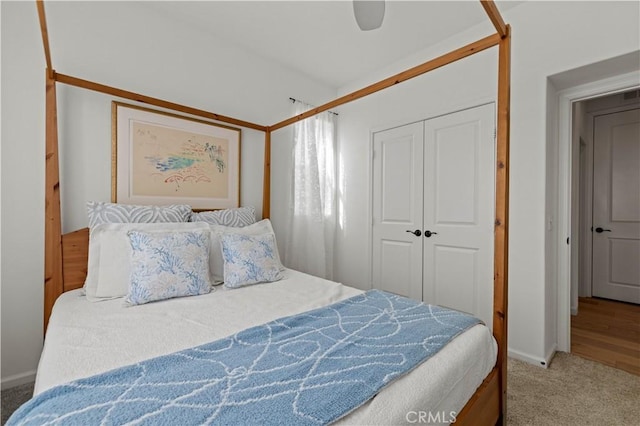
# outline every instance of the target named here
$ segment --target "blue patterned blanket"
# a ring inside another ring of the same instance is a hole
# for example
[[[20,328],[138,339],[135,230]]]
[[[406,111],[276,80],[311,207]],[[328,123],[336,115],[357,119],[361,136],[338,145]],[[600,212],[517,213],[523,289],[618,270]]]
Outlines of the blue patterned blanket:
[[[16,411],[7,424],[133,425],[256,424],[314,425],[331,423],[361,406],[393,380],[407,373],[437,352],[457,335],[479,322],[476,318],[459,312],[425,304],[377,290],[373,290],[326,307],[280,319],[242,331],[232,336],[190,349],[163,356],[55,387],[38,395]]]

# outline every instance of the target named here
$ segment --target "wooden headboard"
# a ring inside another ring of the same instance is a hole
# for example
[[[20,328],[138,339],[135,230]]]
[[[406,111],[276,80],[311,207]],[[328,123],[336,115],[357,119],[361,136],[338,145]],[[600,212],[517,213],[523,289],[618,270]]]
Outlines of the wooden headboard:
[[[88,261],[89,229],[84,228],[73,232],[62,235],[62,258],[63,280],[63,290],[64,292],[83,287],[87,275]]]

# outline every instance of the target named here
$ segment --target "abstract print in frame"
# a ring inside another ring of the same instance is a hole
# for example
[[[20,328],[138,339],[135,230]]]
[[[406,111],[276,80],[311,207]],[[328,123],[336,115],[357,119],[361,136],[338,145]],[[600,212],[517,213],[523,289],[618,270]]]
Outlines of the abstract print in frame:
[[[188,204],[198,210],[222,209],[240,206],[240,129],[225,126],[204,121],[112,101],[112,202],[127,204]]]

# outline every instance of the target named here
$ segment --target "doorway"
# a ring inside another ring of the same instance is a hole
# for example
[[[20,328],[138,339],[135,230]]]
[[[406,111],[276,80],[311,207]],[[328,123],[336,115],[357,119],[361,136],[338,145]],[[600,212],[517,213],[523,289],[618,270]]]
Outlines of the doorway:
[[[556,312],[555,318],[556,330],[555,343],[549,349],[549,357],[556,350],[571,353],[571,314],[578,312],[580,246],[586,239],[580,239],[580,201],[585,202],[579,195],[580,134],[576,129],[581,124],[573,119],[574,107],[582,102],[612,95],[620,95],[640,88],[640,73],[637,69],[638,52],[565,72],[549,77],[549,101],[548,105],[549,117],[549,131],[547,163],[549,167],[547,175],[547,200],[548,210],[547,225],[548,237],[546,246],[547,272],[548,287],[557,289],[555,294],[550,293],[547,304],[549,309]],[[632,69],[625,74],[611,74],[607,77],[598,79],[601,69],[623,71]],[[591,212],[583,207],[582,212]]]
[[[640,257],[640,90],[633,90],[573,103],[573,138],[574,157],[572,164],[573,195],[572,210],[572,234],[576,249],[572,256],[576,261],[572,262],[572,313],[576,314],[578,297],[598,297],[631,303],[640,304],[640,266],[637,261]]]
[[[572,163],[573,192],[572,213],[572,238],[577,240],[571,271],[572,280],[571,353],[640,375],[640,265],[638,261],[640,257],[640,91],[635,89],[573,103],[572,136],[574,156]]]

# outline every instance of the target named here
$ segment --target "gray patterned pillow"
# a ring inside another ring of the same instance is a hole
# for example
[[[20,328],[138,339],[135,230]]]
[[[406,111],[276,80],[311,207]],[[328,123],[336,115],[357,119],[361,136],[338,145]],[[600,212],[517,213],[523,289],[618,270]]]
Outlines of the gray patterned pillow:
[[[233,208],[229,209],[214,211],[209,211],[196,213],[192,213],[190,221],[193,222],[205,222],[211,224],[233,227],[242,227],[250,225],[256,222],[255,215],[255,207],[248,206],[248,207]]]
[[[105,223],[157,223],[180,222],[188,222],[192,211],[191,206],[187,205],[169,205],[161,206],[139,205],[130,205],[91,201],[87,202],[88,223],[91,230],[96,226]]]

